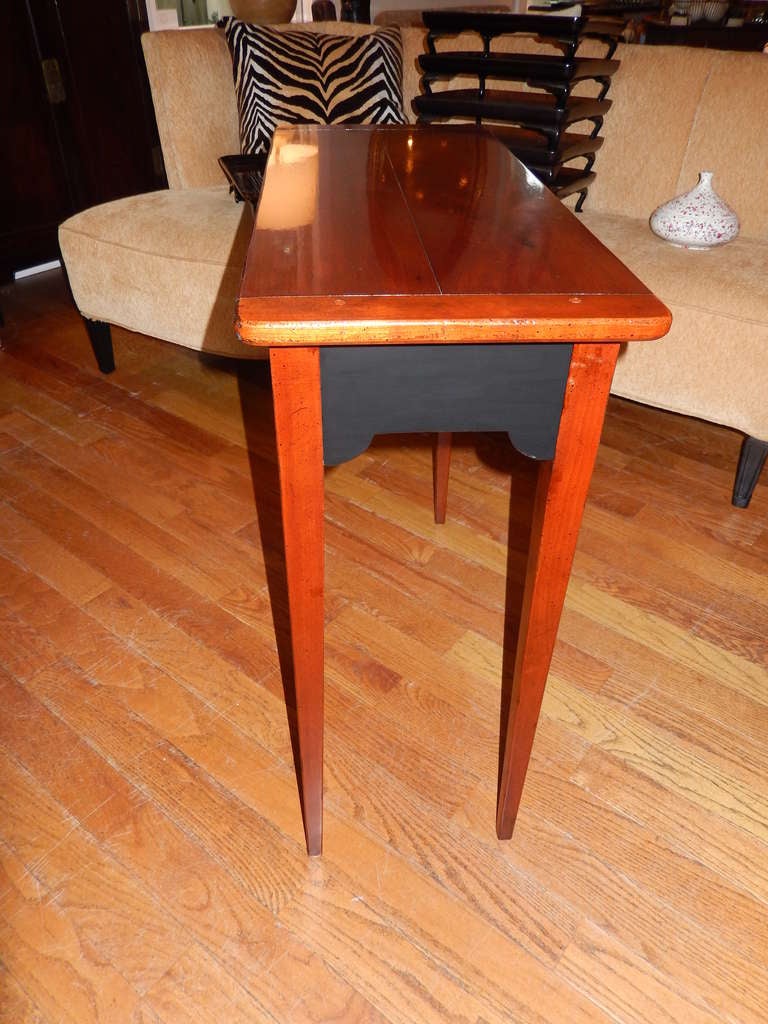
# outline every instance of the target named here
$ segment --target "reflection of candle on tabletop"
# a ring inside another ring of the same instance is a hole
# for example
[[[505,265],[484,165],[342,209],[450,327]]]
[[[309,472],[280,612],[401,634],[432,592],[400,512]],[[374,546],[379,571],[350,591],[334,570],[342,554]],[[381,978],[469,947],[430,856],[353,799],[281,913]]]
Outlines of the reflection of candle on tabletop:
[[[270,230],[289,230],[311,224],[315,217],[317,198],[318,176],[318,149],[316,145],[289,143],[280,144],[277,140],[270,153],[267,165],[268,173],[266,177],[268,184],[261,195],[255,227]]]

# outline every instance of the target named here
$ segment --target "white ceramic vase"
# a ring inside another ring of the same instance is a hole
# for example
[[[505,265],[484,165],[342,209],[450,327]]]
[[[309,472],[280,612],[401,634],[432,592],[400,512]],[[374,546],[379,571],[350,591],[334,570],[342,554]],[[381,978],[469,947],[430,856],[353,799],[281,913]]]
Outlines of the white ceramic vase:
[[[650,227],[655,234],[674,245],[691,249],[708,249],[727,243],[738,235],[739,223],[736,213],[717,195],[712,187],[712,172],[702,171],[699,175],[699,183],[689,192],[675,198],[657,208],[650,218]]]

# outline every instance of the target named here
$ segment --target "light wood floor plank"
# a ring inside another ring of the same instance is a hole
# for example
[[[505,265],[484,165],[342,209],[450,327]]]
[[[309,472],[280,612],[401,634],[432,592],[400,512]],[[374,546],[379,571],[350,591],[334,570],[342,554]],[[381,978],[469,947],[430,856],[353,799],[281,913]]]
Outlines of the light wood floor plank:
[[[635,956],[603,932],[588,924],[566,952],[558,968],[558,973],[572,980],[577,986],[586,988],[608,1012],[622,1021],[644,1024],[650,1020],[662,1020],[676,1024],[716,1024],[720,1017],[693,998],[684,998],[662,973],[649,970],[642,957]]]
[[[768,795],[763,777],[745,762],[736,764],[721,753],[702,746],[690,733],[681,737],[672,729],[672,722],[646,722],[641,712],[628,716],[621,705],[608,699],[587,700],[573,687],[562,681],[547,691],[545,713],[552,715],[599,748],[616,754],[640,772],[678,792],[682,799],[691,798],[702,807],[713,810],[721,817],[765,842],[768,838]]]
[[[4,967],[0,967],[0,1004],[8,1019],[20,1024],[49,1024],[48,1018],[44,1016],[41,1010],[28,995],[13,975]]]
[[[4,502],[2,508],[3,529],[0,538],[0,551],[12,560],[29,568],[78,603],[84,603],[109,587],[109,581],[107,577],[68,549],[65,543],[58,542],[36,524],[18,513],[16,509]]]
[[[162,914],[139,885],[85,835],[52,799],[11,759],[0,750],[1,801],[4,841],[44,893],[26,894],[8,882],[3,899],[4,935],[2,946],[5,955],[19,959],[7,961],[11,971],[29,989],[35,978],[35,1001],[50,984],[50,972],[60,969],[65,977],[53,983],[59,987],[58,1000],[67,992],[87,986],[82,1009],[74,1011],[62,1000],[61,1010],[72,1014],[72,1020],[111,1019],[106,1012],[114,1003],[126,1007],[138,1002],[139,995],[160,978],[188,944],[188,938]],[[56,1003],[49,998],[45,1012]]]
[[[21,734],[10,729],[2,736],[28,771],[33,771],[110,856],[133,872],[154,896],[156,903],[198,944],[188,949],[183,958],[201,961],[209,972],[217,967],[201,949],[210,949],[218,961],[219,983],[226,987],[236,986],[234,980],[258,996],[258,1004],[268,1019],[281,1020],[281,1008],[299,1002],[293,988],[324,993],[323,1000],[329,1007],[353,1007],[360,1020],[377,1020],[377,1015],[347,984],[329,972],[324,963],[298,942],[292,942],[248,889],[233,880],[231,872],[192,839],[188,832],[173,824],[146,792],[140,791],[89,747],[61,720],[40,706],[21,686],[4,692],[4,703],[18,718],[35,716],[38,726],[34,734]],[[147,998],[153,1005],[158,988],[164,992],[163,1003],[175,990],[173,966],[155,984]],[[70,770],[65,774],[46,755],[54,747]],[[15,872],[29,884],[37,884],[27,872]],[[80,787],[73,787],[69,775],[77,778]]]
[[[151,522],[161,523],[185,511],[178,497],[153,488],[125,473],[120,466],[103,457],[91,446],[73,446],[72,442],[45,423],[40,423],[22,412],[14,411],[4,421],[3,428],[14,437],[51,461],[63,467],[86,483],[112,496],[119,496],[119,502],[129,507]]]
[[[644,775],[622,759],[592,747],[572,774],[574,781],[595,796],[642,823],[666,843],[705,865],[728,880],[730,884],[743,888],[747,877],[749,891],[753,897],[768,906],[768,845],[728,822],[715,812],[703,808],[692,800],[682,800],[680,795]]]
[[[581,912],[586,919],[619,943],[639,966],[643,961],[652,977],[674,978],[674,988],[684,999],[718,1009],[724,1020],[760,1022],[768,992],[768,973],[762,960],[742,951],[739,946],[726,942],[714,922],[690,919],[682,910],[648,882],[644,873],[637,874],[637,863],[627,858],[619,864],[583,834],[555,820],[553,813],[545,818],[543,813],[521,821],[516,831],[516,846],[508,855],[521,868],[568,902],[573,913]],[[493,807],[493,794],[477,794],[455,820],[483,842],[483,819]],[[665,878],[664,851],[672,841],[665,838],[665,846],[648,844],[649,855],[655,855],[660,877]],[[610,837],[611,815],[606,813],[604,825]],[[698,895],[691,901],[693,914],[698,912]],[[541,772],[532,778],[534,793]],[[682,855],[696,861],[687,851]]]

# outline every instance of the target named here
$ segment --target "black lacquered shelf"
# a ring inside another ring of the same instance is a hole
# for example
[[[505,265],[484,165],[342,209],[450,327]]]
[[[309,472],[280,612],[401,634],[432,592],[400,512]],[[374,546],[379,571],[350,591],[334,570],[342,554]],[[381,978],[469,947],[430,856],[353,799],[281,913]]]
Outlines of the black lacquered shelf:
[[[459,10],[427,10],[422,13],[423,22],[428,29],[443,35],[456,35],[466,31],[475,31],[484,37],[492,38],[512,32],[539,35],[566,43],[573,43],[577,42],[585,26],[586,19],[581,16],[560,16],[470,12]]]
[[[601,119],[611,107],[611,101],[594,99],[586,97],[571,97],[561,106],[550,95],[500,90],[456,89],[415,97],[414,108],[419,115],[430,119],[437,118],[464,117],[484,120],[497,120],[511,122],[525,126],[534,126],[543,129],[556,130],[583,120]]]
[[[557,180],[565,164],[578,158],[585,158],[585,166],[579,170],[585,174],[591,170],[595,154],[603,144],[603,138],[597,136],[565,132],[551,139],[537,132],[505,125],[497,125],[487,124],[488,129],[502,141],[513,154],[522,162],[543,182],[549,185]]]
[[[561,199],[573,194],[579,193],[584,194],[596,177],[595,171],[585,172],[579,169],[563,167],[556,181],[550,185],[551,190]]]
[[[555,84],[559,86],[582,80],[610,77],[619,67],[619,61],[594,58],[574,58],[566,59],[555,56],[453,51],[421,55],[418,60],[426,81],[459,74],[468,74],[514,81],[526,81],[533,85]]]
[[[554,141],[537,131],[506,125],[489,124],[485,125],[523,162],[545,166],[561,164],[579,157],[592,155],[598,151],[604,141],[602,137],[577,133],[563,132]]]
[[[598,134],[612,102],[606,98],[612,76],[618,70],[620,61],[612,59],[622,28],[621,22],[573,15],[512,14],[451,9],[423,12],[422,19],[428,30],[428,52],[419,58],[424,93],[412,103],[420,122],[463,119],[489,128],[543,182],[560,197],[580,192],[576,210],[580,210],[595,175],[591,168],[602,141]],[[493,48],[498,38],[519,35],[535,37],[552,52],[524,53]],[[450,49],[450,39],[467,31],[481,36],[482,50]],[[578,48],[585,37],[601,39],[608,51],[602,56],[579,57]],[[574,96],[575,84],[587,81],[599,83],[598,97]],[[477,88],[452,88],[453,79],[477,78]],[[582,121],[589,125],[581,135],[567,130]],[[503,87],[507,83],[524,83],[529,91]],[[567,166],[574,160],[583,166]]]
[[[433,45],[435,38],[455,35],[469,31],[479,33],[487,47],[492,39],[512,33],[536,36],[563,47],[572,54],[583,38],[594,38],[604,41],[608,48],[607,57],[611,57],[622,36],[623,24],[622,19],[596,18],[582,15],[576,16],[556,16],[532,14],[482,13],[457,10],[434,10],[422,12],[422,21],[429,30],[427,40],[430,52],[434,52]]]
[[[257,156],[244,154],[233,154],[220,157],[218,161],[228,180],[230,188],[238,202],[246,201],[255,206],[259,199],[263,183],[267,160],[267,154]]]

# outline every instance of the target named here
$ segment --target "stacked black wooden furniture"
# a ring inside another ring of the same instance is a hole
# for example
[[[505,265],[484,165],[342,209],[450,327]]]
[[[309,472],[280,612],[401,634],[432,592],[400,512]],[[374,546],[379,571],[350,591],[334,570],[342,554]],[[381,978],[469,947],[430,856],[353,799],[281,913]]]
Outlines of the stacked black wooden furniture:
[[[620,62],[612,58],[621,34],[622,23],[579,16],[518,15],[445,10],[423,12],[429,52],[419,57],[424,93],[413,101],[420,123],[464,118],[489,128],[502,139],[511,151],[559,197],[579,193],[576,210],[580,210],[595,174],[592,169],[596,153],[603,141],[599,133],[611,102],[606,98],[610,81]],[[531,35],[552,46],[552,54],[494,51],[493,44],[498,38],[516,34]],[[469,31],[480,34],[483,51],[451,51],[435,42]],[[476,88],[454,88],[433,92],[433,82],[460,75],[477,77]],[[585,38],[598,38],[607,48],[601,57],[579,57],[579,46]],[[597,96],[573,95],[575,86],[589,79],[598,83]],[[525,83],[531,91],[507,87],[509,83]],[[579,124],[588,126],[586,131],[571,130]]]

